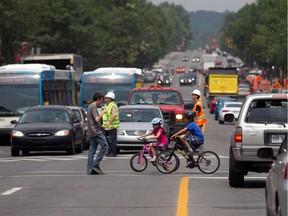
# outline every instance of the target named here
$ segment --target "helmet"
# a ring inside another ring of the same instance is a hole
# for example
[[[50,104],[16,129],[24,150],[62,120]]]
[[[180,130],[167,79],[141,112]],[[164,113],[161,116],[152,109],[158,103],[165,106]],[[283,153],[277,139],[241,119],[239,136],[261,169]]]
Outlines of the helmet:
[[[162,119],[158,118],[154,118],[151,122],[152,125],[155,125],[162,124]]]
[[[193,120],[196,116],[196,112],[192,111],[186,111],[185,114],[185,118],[189,119],[193,118]]]
[[[109,92],[104,96],[112,99],[115,99],[115,94],[113,92]]]
[[[200,97],[201,96],[201,92],[197,89],[196,89],[191,93],[197,95]]]

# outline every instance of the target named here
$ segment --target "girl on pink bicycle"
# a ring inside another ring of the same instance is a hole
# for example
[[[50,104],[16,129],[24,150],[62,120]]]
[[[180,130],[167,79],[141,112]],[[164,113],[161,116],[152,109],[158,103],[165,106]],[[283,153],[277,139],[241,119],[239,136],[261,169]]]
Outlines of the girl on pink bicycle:
[[[151,162],[155,162],[156,158],[156,154],[155,147],[157,148],[166,147],[168,146],[168,139],[164,130],[161,125],[162,123],[162,119],[158,118],[154,118],[151,122],[151,123],[153,127],[153,131],[147,133],[137,138],[140,139],[144,137],[148,140],[149,139],[155,139],[158,141],[149,143],[149,146],[152,153],[152,157],[150,161]],[[154,134],[153,135],[155,136],[151,136],[150,135]],[[149,138],[146,136],[150,136]]]

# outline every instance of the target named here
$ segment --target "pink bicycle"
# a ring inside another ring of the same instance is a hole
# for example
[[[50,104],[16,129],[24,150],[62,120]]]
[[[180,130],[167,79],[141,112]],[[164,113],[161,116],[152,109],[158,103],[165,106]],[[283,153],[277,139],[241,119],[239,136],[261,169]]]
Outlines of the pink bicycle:
[[[130,167],[136,172],[142,172],[147,168],[148,164],[148,160],[144,153],[146,153],[151,157],[152,157],[152,153],[145,137],[139,139],[144,142],[143,148],[140,151],[140,152],[133,155],[132,156],[130,160]],[[161,147],[157,148],[156,146],[155,151],[156,149],[156,155],[157,155],[164,150],[166,150],[166,147]],[[153,162],[151,163],[155,166],[156,165],[155,162]]]

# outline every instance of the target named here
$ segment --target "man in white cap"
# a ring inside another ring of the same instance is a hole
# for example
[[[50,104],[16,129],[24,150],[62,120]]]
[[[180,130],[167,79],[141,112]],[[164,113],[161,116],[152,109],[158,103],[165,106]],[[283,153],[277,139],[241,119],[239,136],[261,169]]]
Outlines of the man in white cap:
[[[119,127],[119,122],[118,107],[116,103],[114,102],[115,98],[115,94],[112,92],[108,92],[105,96],[105,106],[106,113],[102,116],[103,121],[102,128],[103,126],[107,138],[108,134],[110,139],[107,139],[107,140],[109,147],[106,156],[111,157],[116,157],[117,155],[117,130]]]

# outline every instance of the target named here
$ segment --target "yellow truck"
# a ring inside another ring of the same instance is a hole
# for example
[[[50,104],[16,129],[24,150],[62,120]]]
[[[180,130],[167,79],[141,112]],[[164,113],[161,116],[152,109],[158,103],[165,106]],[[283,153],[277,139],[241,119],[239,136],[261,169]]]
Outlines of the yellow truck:
[[[212,101],[215,96],[221,96],[234,97],[238,98],[238,72],[236,68],[224,68],[219,67],[215,68],[209,68],[209,70],[205,80],[205,88],[204,93],[207,99],[208,107],[210,106],[210,102]]]

